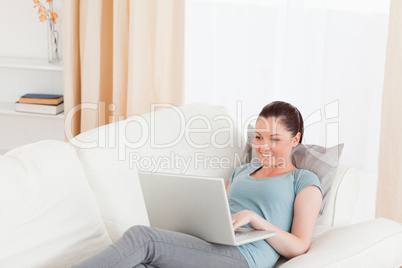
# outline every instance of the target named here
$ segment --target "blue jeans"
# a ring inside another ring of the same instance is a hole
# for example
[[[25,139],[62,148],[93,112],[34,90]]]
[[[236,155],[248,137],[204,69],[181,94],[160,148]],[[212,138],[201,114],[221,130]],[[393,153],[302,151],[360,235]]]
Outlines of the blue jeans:
[[[237,247],[210,243],[196,237],[190,235],[143,226],[134,226],[127,230],[118,241],[96,255],[76,265],[69,267],[86,268],[118,268],[151,268],[155,267],[166,268],[196,267],[205,268],[209,267],[230,268],[247,268],[249,267],[244,257]]]

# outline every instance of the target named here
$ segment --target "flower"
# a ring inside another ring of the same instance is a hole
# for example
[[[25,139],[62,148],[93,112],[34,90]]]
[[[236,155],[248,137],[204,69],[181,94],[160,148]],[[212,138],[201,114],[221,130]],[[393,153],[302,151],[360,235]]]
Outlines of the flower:
[[[54,24],[55,23],[56,25],[56,20],[58,17],[57,13],[53,13],[52,11],[51,16],[51,18]]]
[[[43,15],[39,15],[41,16],[39,18],[41,22],[47,21],[45,20],[47,19],[45,14],[41,14]]]
[[[49,6],[49,8],[48,8],[38,0],[33,0],[34,4],[34,8],[38,8],[39,19],[41,22],[45,22],[47,20],[52,20],[53,23],[56,24],[56,19],[58,18],[58,14],[54,12],[53,11],[53,0],[46,0]]]

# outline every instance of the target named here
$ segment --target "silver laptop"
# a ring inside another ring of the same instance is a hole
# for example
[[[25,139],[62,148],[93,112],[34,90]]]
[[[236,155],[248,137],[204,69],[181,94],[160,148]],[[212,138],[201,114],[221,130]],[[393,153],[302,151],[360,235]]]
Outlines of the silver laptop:
[[[196,176],[143,172],[139,172],[139,176],[146,207],[150,224],[153,227],[189,234],[210,242],[235,246],[253,242],[275,236],[277,232],[271,231],[263,231],[246,228],[239,228],[234,233],[225,187],[223,178],[209,178]]]

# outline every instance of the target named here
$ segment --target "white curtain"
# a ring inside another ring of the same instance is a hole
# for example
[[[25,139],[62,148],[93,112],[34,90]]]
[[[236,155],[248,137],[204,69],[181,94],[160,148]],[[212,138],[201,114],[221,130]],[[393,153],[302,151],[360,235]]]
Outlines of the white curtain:
[[[370,1],[356,0],[341,1],[337,0],[285,0],[186,0],[185,37],[185,103],[198,102],[206,102],[224,105],[244,129],[252,117],[257,115],[264,105],[274,100],[283,100],[291,103],[299,108],[305,120],[305,134],[304,143],[317,144],[328,147],[340,143],[346,143],[340,160],[341,164],[350,165],[356,168],[360,176],[361,191],[356,211],[355,222],[373,218],[375,214],[375,200],[378,171],[378,160],[381,106],[389,9],[389,0],[374,0]]]

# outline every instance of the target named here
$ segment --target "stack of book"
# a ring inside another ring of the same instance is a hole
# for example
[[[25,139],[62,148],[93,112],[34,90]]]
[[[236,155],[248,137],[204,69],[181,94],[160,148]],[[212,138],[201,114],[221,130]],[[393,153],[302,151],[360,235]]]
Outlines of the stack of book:
[[[37,113],[42,114],[46,114],[55,115],[64,111],[63,95],[45,94],[26,94],[20,97],[18,102],[16,102],[16,111],[21,112]]]

